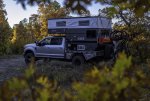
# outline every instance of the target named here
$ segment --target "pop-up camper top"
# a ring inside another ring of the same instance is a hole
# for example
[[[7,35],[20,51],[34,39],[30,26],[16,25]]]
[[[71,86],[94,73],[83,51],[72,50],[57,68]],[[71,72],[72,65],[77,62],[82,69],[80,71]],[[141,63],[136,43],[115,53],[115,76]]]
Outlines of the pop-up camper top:
[[[96,29],[96,30],[100,29],[98,30],[103,29],[111,29],[111,23],[112,25],[111,19],[102,17],[73,17],[71,18],[59,18],[49,19],[48,22],[48,30],[49,34],[67,34],[71,33],[69,34],[76,33],[83,33],[83,31],[90,29]]]
[[[102,37],[106,36],[108,37],[112,27],[111,26],[112,22],[111,19],[102,17],[95,16],[97,17],[80,17],[64,18],[49,19],[48,22],[48,33],[51,34],[65,34],[66,38],[73,41],[96,41],[99,37],[103,36]]]

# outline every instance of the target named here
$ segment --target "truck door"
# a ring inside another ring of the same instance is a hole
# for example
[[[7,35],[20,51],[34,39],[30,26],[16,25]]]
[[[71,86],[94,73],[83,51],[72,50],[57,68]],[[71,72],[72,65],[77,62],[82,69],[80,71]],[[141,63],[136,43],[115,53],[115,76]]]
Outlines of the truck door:
[[[44,39],[40,42],[41,45],[40,46],[36,46],[36,56],[39,57],[44,57],[59,58],[64,58],[64,43],[65,39],[64,41],[63,37],[48,37]]]
[[[39,44],[41,45],[36,46],[35,51],[36,49],[36,56],[39,57],[48,57],[48,50],[49,50],[48,46],[50,45],[51,37],[48,37],[46,38],[41,41],[40,42]]]
[[[64,58],[64,41],[63,37],[52,37],[51,40],[50,45],[48,45],[48,51],[47,51],[50,56],[50,57],[55,58]]]

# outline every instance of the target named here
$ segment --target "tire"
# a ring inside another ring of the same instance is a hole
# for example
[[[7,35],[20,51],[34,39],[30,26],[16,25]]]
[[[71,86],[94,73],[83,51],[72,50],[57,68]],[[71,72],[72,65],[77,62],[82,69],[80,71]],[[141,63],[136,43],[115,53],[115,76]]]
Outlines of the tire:
[[[72,64],[75,66],[80,66],[84,64],[85,64],[85,60],[83,56],[79,55],[77,55],[73,57],[72,60]]]
[[[35,58],[33,53],[26,53],[25,56],[25,62],[27,65],[33,63],[34,64],[35,62]]]
[[[47,63],[51,61],[51,59],[49,58],[44,58],[43,61],[45,63]]]

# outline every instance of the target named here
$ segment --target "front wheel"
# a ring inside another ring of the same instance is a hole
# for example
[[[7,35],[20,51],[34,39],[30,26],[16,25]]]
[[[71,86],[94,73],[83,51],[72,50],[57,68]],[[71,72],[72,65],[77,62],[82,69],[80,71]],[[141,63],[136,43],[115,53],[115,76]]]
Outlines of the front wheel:
[[[49,58],[44,58],[43,61],[45,63],[47,63],[51,61],[51,59]]]
[[[85,64],[85,60],[83,56],[79,55],[75,56],[74,56],[72,60],[72,64],[75,66],[80,66],[84,64]]]
[[[35,61],[35,58],[33,53],[26,53],[25,56],[25,60],[26,64],[28,64],[33,63],[34,65]]]

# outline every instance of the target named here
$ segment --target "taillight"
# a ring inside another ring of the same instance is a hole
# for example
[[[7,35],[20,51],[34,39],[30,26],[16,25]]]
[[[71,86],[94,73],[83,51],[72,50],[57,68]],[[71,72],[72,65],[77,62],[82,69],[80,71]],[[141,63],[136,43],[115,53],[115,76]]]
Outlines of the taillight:
[[[101,37],[103,38],[98,38],[98,43],[107,43],[111,42],[110,38],[108,37]]]

